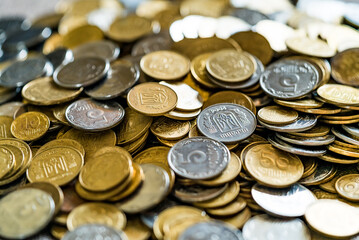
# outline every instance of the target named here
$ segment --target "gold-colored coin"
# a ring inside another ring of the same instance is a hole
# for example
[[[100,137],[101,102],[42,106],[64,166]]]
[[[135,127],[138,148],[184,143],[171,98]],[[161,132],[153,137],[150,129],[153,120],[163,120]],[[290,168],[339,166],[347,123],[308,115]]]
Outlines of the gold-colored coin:
[[[359,146],[357,145],[351,144],[337,140],[336,139],[333,143],[337,145],[338,145],[349,148],[358,149],[359,149]]]
[[[206,212],[212,215],[219,216],[231,216],[243,210],[247,205],[247,203],[245,199],[241,197],[237,197],[237,198],[228,204],[224,206],[217,208],[210,208],[206,209]]]
[[[246,222],[251,218],[252,214],[251,210],[247,207],[244,210],[233,216],[227,217],[215,218],[218,220],[222,221],[235,227],[236,228],[241,229]],[[249,203],[247,203],[248,205],[249,207]],[[262,212],[262,209],[261,210]]]
[[[246,154],[242,157],[244,157],[244,163],[248,173],[260,183],[267,186],[271,187],[280,188],[289,186],[294,183],[298,181],[303,175],[304,169],[303,165],[301,161],[296,155],[274,148],[271,144],[265,143],[255,143],[247,146],[247,151],[245,148]]]
[[[117,135],[117,144],[126,144],[132,142],[136,140],[146,132],[150,127],[152,123],[152,117],[151,117],[141,114],[130,108],[126,108],[125,111],[125,116],[123,120],[120,124],[118,128],[118,131],[116,131]]]
[[[347,105],[358,105],[359,103],[359,90],[353,87],[337,84],[325,84],[317,89],[317,92],[319,96],[329,103]]]
[[[251,55],[244,51],[240,52],[235,50],[228,49],[226,50],[221,50],[212,54],[207,60],[206,65],[206,69],[212,77],[224,82],[230,82],[230,83],[243,81],[247,79],[255,72],[257,66],[255,59]]]
[[[334,56],[336,52],[336,49],[331,48],[325,41],[319,39],[319,38],[315,39],[312,39],[308,37],[304,36],[299,36],[301,37],[288,38],[285,42],[287,46],[291,51],[305,55],[322,58],[329,58]]]
[[[64,236],[68,231],[69,230],[65,227],[56,225],[52,225],[51,228],[50,233],[51,231],[51,235],[57,239],[62,239]]]
[[[88,25],[84,25],[73,29],[66,33],[63,37],[63,43],[64,47],[72,49],[82,44],[93,41],[98,41],[103,39],[104,37],[103,32],[96,26]]]
[[[43,54],[48,54],[52,52],[56,49],[62,47],[63,47],[63,39],[61,35],[57,33],[53,33],[44,43],[43,48],[42,50]]]
[[[274,99],[274,103],[275,102],[280,105],[287,107],[296,108],[303,108],[301,109],[308,108],[319,108],[325,103],[321,102],[320,102],[314,99],[306,99],[290,100],[292,101],[286,100]]]
[[[61,186],[65,185],[73,180],[79,173],[84,163],[84,159],[80,152],[75,149],[71,147],[53,147],[38,154],[33,158],[29,167],[27,170],[27,177],[30,182],[49,182]]]
[[[151,230],[145,225],[143,223],[140,219],[139,217],[130,217],[127,219],[127,223],[125,229],[123,229],[123,230],[128,238],[130,240],[146,240],[150,238],[151,234]]]
[[[165,146],[170,147],[172,147],[179,141],[183,139],[172,140],[168,140],[157,137],[156,137],[159,142]]]
[[[173,240],[174,240],[178,239],[179,235],[183,232],[189,227],[197,223],[201,222],[205,222],[210,220],[211,219],[207,216],[195,216],[187,215],[184,211],[184,213],[181,212],[177,214],[168,219],[163,225],[164,239]]]
[[[159,138],[162,138],[168,140],[177,140],[182,138],[186,136],[190,130],[190,126],[191,126],[189,121],[182,121],[174,120],[164,117],[160,117],[153,122],[150,128],[151,132],[156,136]]]
[[[74,148],[80,152],[84,157],[85,155],[85,150],[82,145],[78,142],[74,140],[70,139],[55,139],[45,144],[38,149],[37,154],[49,149],[53,147],[58,147],[65,146]]]
[[[61,226],[66,226],[67,219],[69,214],[66,212],[59,212],[54,218],[53,220],[55,224],[57,224]]]
[[[221,194],[217,197],[213,199],[207,201],[199,202],[194,203],[195,206],[202,208],[216,208],[224,206],[231,202],[238,196],[240,189],[239,183],[237,181],[233,181],[235,182],[230,183],[227,189]]]
[[[175,108],[178,100],[176,93],[170,88],[166,86],[160,85],[162,84],[151,82],[143,83],[136,86],[130,90],[127,96],[127,102],[130,107],[140,113],[150,116],[160,116],[164,114],[169,112]]]
[[[211,92],[207,89],[204,88],[193,80],[193,76],[192,78],[191,74],[189,74],[181,81],[184,83],[185,83],[198,92],[201,96],[203,100],[203,101],[207,101],[209,96],[210,96]]]
[[[159,80],[177,80],[187,75],[190,69],[190,62],[188,58],[178,53],[171,51],[161,50],[163,51],[157,51],[147,54],[141,59],[140,64],[142,71],[147,75],[152,78]]]
[[[164,116],[171,119],[185,121],[189,120],[193,120],[195,118],[200,114],[201,110],[202,109],[195,110],[197,111],[189,112],[180,111],[176,109],[164,114]]]
[[[357,72],[359,68],[356,64],[358,59],[359,53],[358,48],[352,48],[347,50],[346,50],[339,53],[333,58],[332,57],[331,64],[332,70],[331,74],[334,79],[338,82],[347,85],[358,87],[359,85]]]
[[[61,20],[59,24],[58,29],[59,34],[63,37],[64,36],[72,30],[78,28],[82,26],[86,26],[88,25],[87,16],[83,15],[78,15],[66,14]]]
[[[146,131],[145,133],[136,140],[133,142],[131,142],[120,146],[127,150],[130,154],[133,154],[138,150],[145,144],[148,137],[150,131]]]
[[[4,177],[9,175],[10,171],[11,172],[15,165],[15,155],[9,149],[4,146],[0,146],[0,179],[4,178]]]
[[[132,172],[132,158],[130,154],[124,149],[120,147],[104,147],[96,152],[91,160],[86,163],[80,172],[79,179],[81,186],[90,191],[105,191],[110,189],[120,184],[127,179]]]
[[[199,55],[192,60],[191,63],[191,68],[190,70],[192,75],[195,80],[204,86],[210,88],[217,88],[217,86],[211,82],[211,81],[208,77],[206,71],[206,64],[207,60],[211,55],[213,53],[206,53]]]
[[[23,98],[35,105],[46,105],[46,106],[50,105],[59,104],[65,102],[70,101],[74,99],[81,94],[83,88],[75,89],[69,89],[60,87],[49,77],[43,77],[45,78],[40,78],[32,81],[25,85],[22,90],[22,94]]]
[[[359,174],[349,174],[343,176],[338,179],[337,180],[335,184],[335,189],[338,194],[342,197],[351,201],[359,201],[359,194],[358,190],[359,186]]]
[[[345,125],[349,124],[358,123],[359,121],[359,117],[358,119],[346,120],[340,121],[342,120],[331,120],[323,119],[319,119],[320,122],[327,124],[338,125],[338,124],[341,125],[345,124]]]
[[[48,13],[50,14],[45,14],[40,16],[35,19],[31,20],[31,26],[38,27],[48,27],[53,29],[58,27],[59,22],[63,16],[63,14],[59,13]]]
[[[260,120],[266,123],[271,124],[277,125],[288,124],[293,122],[296,121],[299,115],[296,111],[289,109],[284,108],[280,106],[276,106],[272,105],[274,106],[268,106],[264,107],[259,110],[257,115]]]
[[[13,121],[13,118],[9,116],[0,116],[0,130],[1,128],[0,134],[0,138],[11,138],[13,137],[11,133],[11,125]]]
[[[338,145],[334,144],[332,144],[328,146],[328,150],[329,150],[338,154],[346,156],[355,158],[359,158],[359,151],[358,149],[354,149]]]
[[[313,158],[304,158],[306,159],[301,159],[304,167],[304,172],[302,176],[302,178],[304,178],[312,174],[316,169],[318,165],[317,161]]]
[[[13,121],[11,125],[11,132],[13,136],[19,139],[26,141],[31,141],[36,140],[40,138],[46,133],[50,126],[50,121],[48,117],[44,114],[39,112],[28,112],[23,114],[22,114]]]
[[[322,107],[320,108],[310,108],[312,109],[304,108],[295,108],[296,111],[298,111],[306,113],[321,115],[330,114],[336,114],[341,112],[342,111],[341,108],[337,107],[338,108],[332,107]]]
[[[125,228],[126,224],[126,216],[123,212],[113,205],[105,203],[85,203],[72,210],[67,219],[67,228],[71,231],[80,226],[85,224],[89,224],[94,223],[107,225],[115,229],[120,231]]]
[[[327,135],[330,131],[330,129],[328,126],[322,125],[317,124],[317,125],[310,129],[302,132],[292,132],[287,134],[289,134],[297,136],[306,137],[319,137]]]
[[[69,122],[67,121],[65,113],[66,113],[67,107],[72,103],[70,102],[71,103],[61,104],[63,105],[58,105],[52,108],[53,112],[53,116],[59,121],[63,124],[69,126],[70,126]]]

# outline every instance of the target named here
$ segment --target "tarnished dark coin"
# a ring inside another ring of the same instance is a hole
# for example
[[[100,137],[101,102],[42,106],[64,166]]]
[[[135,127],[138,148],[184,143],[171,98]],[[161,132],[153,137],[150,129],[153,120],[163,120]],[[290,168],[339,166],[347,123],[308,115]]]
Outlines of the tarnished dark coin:
[[[178,240],[193,240],[216,239],[237,240],[241,240],[240,236],[239,238],[238,230],[234,228],[229,225],[219,222],[215,222],[213,221],[211,222],[201,222],[191,226],[184,231],[179,237]]]
[[[131,53],[132,56],[141,56],[147,54],[151,52],[163,50],[170,50],[172,43],[171,37],[164,34],[158,34],[156,35],[147,37],[137,42],[133,47]]]
[[[264,91],[269,95],[275,98],[284,99],[295,99],[303,97],[312,91],[317,85],[319,81],[319,74],[317,69],[310,63],[306,61],[302,60],[281,60],[272,64],[267,68],[265,70],[261,76],[260,81],[261,86]]]
[[[74,88],[85,87],[95,83],[102,79],[107,73],[110,67],[109,62],[101,58],[97,57],[84,57],[73,60],[74,61],[62,66],[58,67],[55,71],[53,76],[55,83],[63,87],[68,88]]]
[[[294,184],[287,188],[271,188],[260,185],[257,183],[252,187],[251,194],[256,203],[260,206],[266,211],[276,216],[289,217],[298,217],[303,216],[307,207],[317,199],[312,192],[303,186],[299,184]]]
[[[317,185],[330,180],[335,174],[337,170],[334,164],[322,161],[320,161],[316,170],[312,174],[307,177],[303,178],[299,181],[299,183],[307,186],[313,185]]]
[[[283,125],[273,125],[265,123],[259,120],[257,121],[264,127],[277,132],[300,132],[308,130],[312,128],[316,125],[317,121],[317,117],[314,115],[299,115],[299,116],[295,122],[289,124]]]
[[[282,140],[293,144],[307,146],[322,146],[331,144],[335,140],[335,136],[333,135],[327,135],[318,137],[314,137],[308,138],[310,137],[304,137],[296,136],[284,133],[276,133],[276,137],[277,137]]]
[[[24,85],[28,82],[34,79],[38,78],[52,74],[53,68],[51,63],[44,57],[38,56],[39,57],[34,57],[27,59],[23,61],[17,61],[13,63],[2,71],[0,73],[0,86],[9,87],[20,87]]]
[[[225,191],[228,186],[228,184],[216,187],[207,187],[199,185],[184,186],[177,184],[174,188],[174,193],[173,191],[174,196],[182,201],[187,202],[199,202],[203,201],[210,200],[218,196]]]
[[[254,114],[248,109],[244,107],[237,104],[224,103],[220,103],[208,107],[202,111],[199,115],[197,119],[197,126],[199,130],[203,135],[221,142],[230,143],[237,142],[245,139],[251,135],[254,131],[256,127],[256,118]]]
[[[73,49],[73,53],[75,59],[83,57],[99,57],[109,61],[113,61],[117,59],[120,53],[120,49],[118,45],[110,41],[103,40],[101,41],[94,41],[83,44]]]
[[[99,102],[88,98],[77,101],[71,104],[67,109],[65,114],[68,121],[72,126],[76,128],[81,130],[92,131],[101,131],[109,129],[115,126],[120,123],[124,116],[125,112],[121,105],[118,103],[113,101],[103,102]]]
[[[50,28],[46,27],[31,27],[26,29],[22,29],[12,33],[12,34],[8,36],[4,43],[4,45],[15,45],[15,46],[19,43],[24,43],[28,48],[33,47],[39,44],[51,36],[52,31]]]
[[[64,48],[58,48],[46,55],[46,58],[52,63],[53,67],[53,69],[57,69],[60,65],[67,64],[67,63],[72,61],[73,59],[73,54],[71,50]]]
[[[190,179],[208,179],[217,176],[225,169],[229,162],[230,158],[230,153],[228,149],[224,144],[212,139],[204,137],[195,137],[182,140],[175,144],[170,150],[168,154],[168,162],[173,171],[180,176]]]
[[[127,237],[124,232],[117,230],[105,225],[95,224],[87,224],[79,227],[72,231],[67,232],[65,235],[62,239],[65,240],[95,240],[102,239],[121,240],[127,240]]]
[[[139,69],[135,65],[128,61],[123,60],[119,60],[111,63],[110,68],[106,77],[106,78],[94,86],[86,89],[85,92],[86,94],[95,99],[102,100],[112,99],[122,95],[136,83],[139,79],[140,74]]]

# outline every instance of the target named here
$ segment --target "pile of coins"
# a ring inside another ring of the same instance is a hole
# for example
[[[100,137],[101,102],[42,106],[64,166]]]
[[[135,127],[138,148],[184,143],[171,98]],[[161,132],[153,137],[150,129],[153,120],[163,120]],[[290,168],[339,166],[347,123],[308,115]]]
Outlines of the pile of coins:
[[[356,19],[346,15],[345,23],[350,25],[327,23],[298,11],[291,3],[283,1],[283,6],[273,9],[269,3],[263,8],[263,1],[239,8],[233,0],[142,1],[133,10],[126,1],[108,0],[61,0],[54,13],[34,19],[18,17],[0,18],[0,239],[82,239],[155,240],[226,239],[230,240],[279,239],[359,239],[358,191],[359,173],[359,66],[359,34]]]

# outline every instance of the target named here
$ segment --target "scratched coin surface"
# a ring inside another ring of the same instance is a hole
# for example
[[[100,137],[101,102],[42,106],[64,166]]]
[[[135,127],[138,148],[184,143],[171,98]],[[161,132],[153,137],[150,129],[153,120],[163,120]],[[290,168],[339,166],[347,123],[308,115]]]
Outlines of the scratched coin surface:
[[[121,231],[116,230],[108,226],[99,224],[85,224],[73,230],[75,231],[68,231],[62,239],[63,240],[95,240],[102,239],[121,240],[127,240],[127,236]]]
[[[119,124],[122,120],[125,114],[125,111],[119,103],[112,101],[101,102],[88,98],[74,101],[67,109],[65,114],[67,120],[72,126],[81,130],[92,131],[101,131],[109,129]]]
[[[30,141],[35,140],[40,138],[46,133],[50,126],[50,121],[48,117],[44,113],[36,112],[27,112],[22,114],[13,121],[11,125],[11,132],[13,136],[19,139],[26,141]]]
[[[191,179],[208,179],[219,175],[228,165],[230,158],[230,153],[227,147],[223,144],[215,140],[204,137],[196,137],[182,140],[173,146],[168,153],[168,162],[173,171],[174,171],[180,176]]]
[[[41,231],[50,221],[53,216],[55,207],[54,201],[49,194],[41,190],[32,188],[28,188],[15,191],[9,194],[0,200],[0,236],[13,239],[25,239]]]
[[[317,85],[319,81],[319,74],[317,69],[313,65],[306,61],[302,60],[281,60],[274,63],[267,67],[261,76],[260,80],[260,84],[263,90],[269,95],[275,98],[284,99],[294,99],[302,97],[311,92]]]
[[[335,188],[338,194],[343,197],[349,200],[354,201],[359,201],[359,191],[358,193],[359,185],[359,174],[349,174],[341,177],[337,180],[335,184]]]
[[[218,141],[226,143],[231,143],[240,141],[245,139],[251,135],[254,131],[256,127],[256,118],[252,111],[251,111],[246,108],[236,104],[220,103],[208,107],[201,112],[197,119],[197,126],[200,132],[207,137],[212,138]]]

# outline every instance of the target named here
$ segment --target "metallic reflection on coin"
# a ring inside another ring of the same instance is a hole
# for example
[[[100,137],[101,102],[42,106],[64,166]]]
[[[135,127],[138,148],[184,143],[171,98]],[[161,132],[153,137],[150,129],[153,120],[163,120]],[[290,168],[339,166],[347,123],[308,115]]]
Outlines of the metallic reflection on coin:
[[[166,209],[174,206],[178,205],[178,203],[174,201],[167,198],[160,203],[154,208],[144,213],[142,213],[140,217],[142,222],[149,228],[152,229],[155,221],[159,214]]]
[[[276,216],[289,217],[299,217],[304,215],[306,208],[317,199],[312,192],[303,186],[299,184],[295,184],[287,188],[280,189],[276,188],[271,188],[267,187],[257,184],[252,187],[251,193],[253,198],[256,202],[261,207],[268,212]]]
[[[73,54],[75,59],[83,57],[100,57],[111,62],[118,58],[118,57],[120,53],[120,49],[118,45],[113,42],[104,40],[100,41],[94,41],[83,44],[73,49]]]
[[[274,125],[265,123],[259,120],[257,121],[264,127],[277,132],[300,132],[308,130],[312,128],[316,125],[317,121],[317,117],[314,115],[300,115],[295,122],[289,124],[283,125]]]
[[[53,67],[54,70],[58,68],[60,65],[65,64],[73,60],[73,53],[71,50],[64,48],[58,48],[46,55],[46,58],[52,63]]]
[[[101,239],[105,240],[126,240],[128,239],[124,232],[116,230],[110,227],[104,225],[96,224],[86,224],[88,225],[83,225],[77,228],[73,231],[67,233],[62,239],[63,240],[97,240]]]

